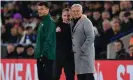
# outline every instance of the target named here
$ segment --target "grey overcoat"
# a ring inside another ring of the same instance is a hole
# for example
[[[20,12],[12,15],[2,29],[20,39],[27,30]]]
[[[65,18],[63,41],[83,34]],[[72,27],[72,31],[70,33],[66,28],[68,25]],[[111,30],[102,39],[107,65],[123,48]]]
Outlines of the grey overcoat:
[[[72,45],[74,53],[75,63],[75,72],[78,74],[93,73],[94,73],[95,69],[94,65],[96,64],[94,64],[95,60],[95,55],[94,40],[95,36],[92,23],[87,17],[83,19],[79,19],[74,28],[72,32],[73,21],[72,23],[71,21],[71,25],[72,41],[73,45]]]

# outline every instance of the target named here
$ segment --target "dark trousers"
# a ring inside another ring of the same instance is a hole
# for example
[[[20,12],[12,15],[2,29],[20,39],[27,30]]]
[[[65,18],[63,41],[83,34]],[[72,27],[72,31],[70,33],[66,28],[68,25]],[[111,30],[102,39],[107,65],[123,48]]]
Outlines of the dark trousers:
[[[64,72],[66,77],[66,80],[74,80],[75,70],[74,59],[72,54],[69,56],[65,56],[63,55],[59,57],[58,54],[55,62],[54,76],[55,80],[59,80],[62,73],[62,69],[64,68]],[[68,53],[67,52],[67,54],[68,54]]]
[[[62,68],[64,68],[64,72],[66,77],[66,80],[74,80],[74,74],[75,76],[74,68],[74,64],[70,62],[65,63],[64,61],[64,64],[60,63],[57,63],[56,61],[55,66],[55,80],[59,80],[62,73]]]
[[[37,63],[38,75],[39,80],[53,80],[53,60],[50,60],[45,57],[41,57],[43,58],[37,59]]]
[[[79,80],[95,80],[93,74],[94,73],[89,73],[85,74],[79,74],[77,75],[78,79]]]

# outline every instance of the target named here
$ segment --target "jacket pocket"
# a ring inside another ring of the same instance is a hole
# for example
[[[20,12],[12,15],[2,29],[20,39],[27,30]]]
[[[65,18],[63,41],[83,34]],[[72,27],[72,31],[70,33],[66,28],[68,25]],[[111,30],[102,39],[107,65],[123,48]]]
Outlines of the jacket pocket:
[[[87,54],[86,50],[85,52],[84,49],[80,48],[80,53],[81,51],[80,55],[82,56],[86,56]]]
[[[80,49],[83,53],[86,53],[87,50],[88,49],[82,46]]]

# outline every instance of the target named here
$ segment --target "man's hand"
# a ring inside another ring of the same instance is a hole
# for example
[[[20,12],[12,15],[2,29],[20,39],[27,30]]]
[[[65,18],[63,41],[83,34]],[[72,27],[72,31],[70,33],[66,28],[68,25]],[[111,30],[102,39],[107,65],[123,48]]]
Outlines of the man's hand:
[[[56,30],[56,32],[61,32],[61,28],[59,27],[57,27]]]

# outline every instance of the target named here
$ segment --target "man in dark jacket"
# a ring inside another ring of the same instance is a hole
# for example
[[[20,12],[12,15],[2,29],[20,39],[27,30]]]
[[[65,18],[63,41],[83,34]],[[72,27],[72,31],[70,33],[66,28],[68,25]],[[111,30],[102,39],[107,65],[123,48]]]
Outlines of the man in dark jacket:
[[[26,50],[27,56],[26,54],[27,57],[25,58],[34,59],[34,46],[30,44],[30,46],[29,44],[26,48]]]
[[[36,48],[35,51],[35,58],[37,59],[37,63],[38,73],[39,80],[52,80],[53,74],[53,62],[55,59],[56,58],[55,54],[56,50],[55,52],[56,48],[56,37],[55,26],[54,22],[49,13],[49,8],[50,8],[47,2],[42,2],[38,3],[37,7],[39,16],[43,18],[42,19],[37,32]]]
[[[7,47],[7,54],[6,58],[15,58],[15,46],[14,48],[13,44],[8,44]]]
[[[74,66],[74,54],[72,52],[72,43],[71,36],[70,21],[70,9],[67,8],[63,9],[62,14],[61,20],[60,17],[58,23],[57,21],[57,26],[56,30],[57,34],[56,32],[57,39],[55,40],[57,40],[56,55],[55,74],[55,80],[59,80],[60,79],[61,71],[62,73],[62,69],[64,66],[64,71],[66,76],[66,80],[74,80],[74,73],[75,75]]]
[[[15,53],[16,57],[17,58],[26,58],[26,54],[24,46],[20,44],[19,43],[16,47],[16,52],[15,50],[16,54]]]
[[[116,53],[116,59],[119,60],[129,60],[130,58],[129,52],[128,54],[126,51],[125,51],[123,42],[121,40],[117,40],[115,41]]]

